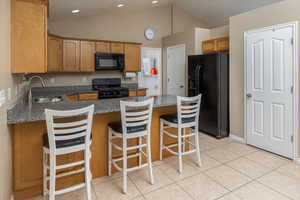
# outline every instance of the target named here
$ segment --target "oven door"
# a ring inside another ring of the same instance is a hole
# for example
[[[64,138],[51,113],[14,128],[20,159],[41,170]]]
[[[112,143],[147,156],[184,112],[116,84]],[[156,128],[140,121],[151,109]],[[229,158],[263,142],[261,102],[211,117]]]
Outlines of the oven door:
[[[96,71],[101,70],[121,70],[121,72],[124,68],[124,54],[119,54],[101,53],[96,53],[95,56],[95,69]]]

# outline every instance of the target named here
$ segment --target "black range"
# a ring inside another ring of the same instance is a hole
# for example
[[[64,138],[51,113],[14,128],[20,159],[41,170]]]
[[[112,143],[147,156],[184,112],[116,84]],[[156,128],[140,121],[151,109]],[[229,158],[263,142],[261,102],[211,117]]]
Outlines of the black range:
[[[129,96],[129,92],[128,88],[122,87],[121,86],[121,79],[119,78],[97,78],[99,79],[94,79],[92,80],[92,84],[93,90],[95,90],[99,92],[99,99],[118,98],[127,97]]]

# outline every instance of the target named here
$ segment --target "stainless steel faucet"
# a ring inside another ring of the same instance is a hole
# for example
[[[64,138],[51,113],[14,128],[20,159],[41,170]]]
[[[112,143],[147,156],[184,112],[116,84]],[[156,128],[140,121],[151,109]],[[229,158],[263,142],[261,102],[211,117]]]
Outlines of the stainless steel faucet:
[[[29,85],[28,100],[29,105],[33,104],[32,103],[32,90],[31,83],[33,79],[39,79],[42,87],[45,88],[46,86],[44,81],[42,77],[36,75],[34,76],[33,76],[28,79]]]

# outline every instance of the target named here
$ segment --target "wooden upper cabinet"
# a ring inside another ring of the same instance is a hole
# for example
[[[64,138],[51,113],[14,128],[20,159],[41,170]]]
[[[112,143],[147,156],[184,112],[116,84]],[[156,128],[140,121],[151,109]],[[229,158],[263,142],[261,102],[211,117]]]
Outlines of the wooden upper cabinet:
[[[111,41],[110,46],[111,53],[116,53],[123,54],[124,52],[124,43],[118,42],[112,42]]]
[[[47,71],[50,72],[60,72],[62,71],[63,59],[62,43],[62,39],[56,37],[48,36],[48,62]]]
[[[216,39],[216,43],[217,47],[216,47],[218,51],[222,51],[229,50],[229,37],[222,37],[224,38],[220,38]]]
[[[109,53],[111,52],[110,47],[110,42],[96,42],[96,52],[99,53]]]
[[[216,51],[216,40],[206,40],[208,41],[203,41],[202,45],[202,49],[204,53],[211,53]]]
[[[94,72],[95,70],[95,42],[85,41],[81,41],[80,50],[80,71],[83,72]]]
[[[47,9],[46,4],[41,1],[31,1],[11,0],[12,10],[12,24],[11,28],[12,34],[11,42],[12,46],[12,65],[11,69],[12,73],[45,73],[47,70],[47,51],[46,47],[47,43]]]
[[[229,37],[221,37],[223,38],[219,38],[205,41],[202,42],[202,47],[203,53],[212,53],[220,51],[224,51],[229,50]]]
[[[74,40],[63,40],[63,72],[79,72],[80,70],[80,41]]]
[[[140,45],[138,44],[125,44],[124,50],[125,56],[125,67],[124,71],[127,72],[140,72],[141,70],[141,52]]]

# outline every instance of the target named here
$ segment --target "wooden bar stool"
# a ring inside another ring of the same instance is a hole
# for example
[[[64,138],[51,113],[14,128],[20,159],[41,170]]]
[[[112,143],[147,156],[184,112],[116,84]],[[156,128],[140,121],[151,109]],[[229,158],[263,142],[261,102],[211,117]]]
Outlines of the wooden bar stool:
[[[49,195],[49,200],[54,200],[55,196],[76,190],[85,187],[86,191],[87,200],[91,200],[91,180],[90,163],[91,153],[90,149],[91,141],[91,131],[94,109],[94,105],[76,110],[60,111],[45,109],[47,128],[47,135],[44,135],[43,160],[43,195]],[[58,178],[83,172],[85,173],[85,182],[80,184],[59,190],[56,190],[56,178]],[[84,159],[80,161],[59,165],[56,164],[56,160],[57,156],[72,153],[79,152],[84,150]],[[78,120],[73,120],[72,122],[62,123],[58,123],[53,120],[57,117],[61,118],[78,117]],[[73,167],[82,166],[81,168],[56,175],[57,170]],[[48,187],[48,180],[49,182],[49,190]],[[48,169],[49,171],[49,177],[48,174]]]
[[[172,154],[178,156],[179,168],[179,172],[182,173],[182,156],[187,155],[193,153],[197,153],[197,163],[199,167],[202,165],[200,153],[198,132],[198,128],[199,114],[201,99],[201,95],[193,97],[177,97],[177,114],[166,115],[160,116],[160,160],[164,159],[163,158],[163,150],[166,150]],[[177,144],[165,145],[164,142],[164,135],[168,136],[168,137],[177,139]],[[177,134],[171,133],[166,130],[170,128],[177,128]],[[185,151],[185,146],[187,142],[191,147],[192,145],[192,149]],[[195,138],[195,144],[188,140],[191,136]],[[194,132],[186,134],[185,131],[188,127],[190,129]],[[178,152],[176,152],[171,149],[178,146]]]
[[[149,170],[150,182],[152,185],[154,182],[152,167],[151,152],[151,127],[153,104],[153,97],[147,100],[142,102],[132,102],[120,101],[121,113],[121,122],[110,123],[108,129],[108,142],[109,146],[108,153],[108,175],[111,176],[112,170],[112,165],[119,171],[123,172],[123,193],[127,193],[127,173],[148,166]],[[134,167],[128,169],[127,159],[138,157],[138,165]],[[122,151],[123,155],[118,158],[112,158],[112,148]],[[138,139],[138,145],[128,147],[128,139]],[[122,139],[122,147],[118,145],[113,141],[116,139]],[[138,152],[130,155],[126,152],[131,150],[138,150]],[[142,155],[147,159],[147,163],[142,164]],[[121,168],[117,163],[122,161],[123,165]],[[146,152],[143,151],[143,148],[146,148]]]

